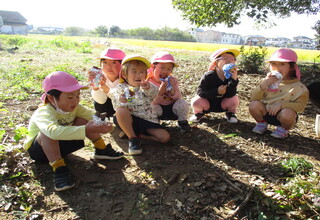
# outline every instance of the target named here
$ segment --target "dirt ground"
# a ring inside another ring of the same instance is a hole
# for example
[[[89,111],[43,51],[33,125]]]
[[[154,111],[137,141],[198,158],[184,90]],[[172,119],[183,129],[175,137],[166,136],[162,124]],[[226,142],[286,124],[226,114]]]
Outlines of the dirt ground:
[[[268,190],[281,179],[282,175],[277,169],[276,163],[288,157],[302,157],[319,167],[320,154],[319,141],[315,136],[314,127],[314,118],[319,111],[310,102],[304,112],[299,115],[299,122],[290,132],[290,136],[284,140],[273,139],[270,134],[274,127],[270,127],[270,131],[264,135],[258,135],[251,132],[255,124],[248,111],[249,95],[252,88],[264,76],[253,74],[240,74],[240,84],[238,88],[238,94],[241,101],[237,115],[239,124],[228,124],[224,118],[224,114],[214,113],[207,114],[201,122],[192,124],[192,131],[187,133],[180,133],[174,121],[161,121],[167,128],[172,138],[169,144],[164,145],[147,142],[143,142],[143,154],[138,156],[127,156],[123,159],[115,161],[92,160],[93,152],[91,145],[67,157],[66,161],[76,180],[76,185],[73,189],[62,192],[54,192],[51,169],[48,165],[35,163],[27,159],[26,169],[31,169],[40,184],[30,186],[35,197],[33,205],[32,219],[157,219],[165,220],[176,219],[256,219],[262,214],[290,218],[289,213],[273,213],[272,202],[273,198],[268,194]],[[180,78],[185,78],[180,88],[185,98],[188,102],[195,93],[195,89],[201,76],[205,70],[207,60],[202,57],[191,62],[181,59],[179,71],[175,74]],[[25,109],[38,103],[38,96],[28,101],[8,101],[5,106],[10,111],[33,112]],[[112,133],[102,136],[107,142],[111,142],[113,146],[126,152],[128,147],[127,139],[118,138],[119,130],[115,129]],[[83,94],[85,100],[91,101],[90,93],[86,90]],[[186,77],[184,70],[190,70],[190,76]],[[1,217],[12,218],[12,215],[5,215]],[[194,71],[200,65],[200,70]]]

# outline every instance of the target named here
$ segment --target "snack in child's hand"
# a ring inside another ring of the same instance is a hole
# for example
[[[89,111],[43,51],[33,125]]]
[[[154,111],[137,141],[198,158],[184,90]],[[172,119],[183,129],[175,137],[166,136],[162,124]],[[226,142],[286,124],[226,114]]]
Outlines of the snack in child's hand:
[[[167,82],[166,92],[167,91],[168,91],[172,90],[172,86],[170,81],[171,77],[172,76],[169,76],[165,78],[160,78],[161,81],[166,82]]]
[[[237,64],[230,63],[229,64],[225,64],[223,67],[224,74],[226,79],[229,79],[232,75],[230,71],[237,66],[235,65]]]
[[[109,123],[108,117],[107,119],[106,117],[107,113],[105,112],[101,113],[97,111],[93,117],[94,122],[99,125]]]
[[[270,85],[267,89],[267,91],[278,91],[278,88],[280,83],[282,79],[282,74],[280,72],[276,71],[272,71],[270,75],[268,75],[268,77],[273,76],[277,76],[275,77],[279,80],[278,81]]]
[[[101,79],[102,72],[101,69],[95,66],[94,65],[90,71],[95,73],[96,75],[94,79],[92,81],[92,85],[93,89],[97,89],[99,88],[99,84]]]

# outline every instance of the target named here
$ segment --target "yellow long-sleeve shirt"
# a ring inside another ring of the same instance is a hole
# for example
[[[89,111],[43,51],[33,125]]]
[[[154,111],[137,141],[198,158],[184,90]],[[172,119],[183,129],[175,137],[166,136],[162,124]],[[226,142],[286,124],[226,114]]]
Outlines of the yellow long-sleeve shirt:
[[[288,108],[292,109],[297,112],[303,112],[307,104],[309,97],[309,92],[305,85],[304,85],[297,79],[292,79],[288,80],[284,80],[280,83],[278,91],[272,91],[262,90],[260,86],[261,81],[258,86],[251,92],[251,101],[260,101],[265,104],[267,109],[271,108],[274,105],[280,102],[283,108]]]
[[[45,104],[37,109],[33,114],[30,120],[28,130],[28,134],[23,146],[27,149],[30,147],[33,140],[38,134],[40,132],[41,132],[48,137],[54,140],[84,140],[86,137],[85,130],[85,126],[72,126],[75,118],[79,117],[88,120],[92,120],[93,111],[79,104],[74,111],[67,114],[58,114],[55,109],[51,104]]]

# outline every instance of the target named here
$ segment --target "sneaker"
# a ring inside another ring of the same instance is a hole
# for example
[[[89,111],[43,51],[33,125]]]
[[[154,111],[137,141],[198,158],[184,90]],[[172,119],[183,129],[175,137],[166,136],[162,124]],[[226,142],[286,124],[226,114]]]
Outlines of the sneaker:
[[[107,144],[105,149],[96,149],[95,152],[94,158],[97,159],[103,159],[116,160],[121,158],[124,157],[124,154],[125,153],[116,151],[112,148],[111,144]]]
[[[261,135],[267,131],[268,124],[265,122],[258,122],[256,126],[254,127],[252,131],[255,132],[253,133],[261,134]]]
[[[275,137],[276,138],[283,139],[288,136],[288,131],[283,128],[284,127],[278,126],[277,126],[275,131],[272,133],[271,132],[271,136]]]
[[[142,150],[141,145],[140,138],[134,137],[136,138],[133,138],[129,139],[129,147],[128,151],[130,155],[135,155],[142,154]]]
[[[238,120],[235,114],[231,112],[226,112],[226,116],[227,122],[232,123],[238,123]]]
[[[191,130],[191,128],[187,120],[181,120],[183,121],[178,121],[178,125],[181,131],[186,132]]]
[[[70,171],[67,166],[61,166],[56,169],[54,173],[54,187],[56,191],[63,191],[71,188],[74,187],[75,184],[73,180],[73,177]]]
[[[320,116],[318,113],[316,116],[315,125],[315,129],[317,137],[319,137],[320,139]]]
[[[190,123],[191,122],[199,122],[201,119],[202,117],[203,119],[204,113],[198,113],[193,115],[189,118]]]

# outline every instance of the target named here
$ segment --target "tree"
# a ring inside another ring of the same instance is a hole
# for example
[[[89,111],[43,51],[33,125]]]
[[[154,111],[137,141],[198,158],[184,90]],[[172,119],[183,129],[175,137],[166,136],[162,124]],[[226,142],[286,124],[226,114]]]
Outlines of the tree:
[[[80,36],[84,35],[85,31],[84,29],[79,27],[72,26],[70,27],[65,28],[64,33],[63,31],[64,35],[69,36]]]
[[[315,34],[316,40],[316,44],[317,42],[316,48],[319,49],[320,49],[320,20],[318,20],[315,25],[315,26],[312,27],[312,30],[313,28],[316,32],[316,36]]]
[[[108,34],[108,27],[103,25],[99,25],[101,26],[96,27],[94,31],[94,35],[95,34],[99,37],[106,37]]]
[[[110,36],[114,37],[121,34],[121,30],[120,27],[114,25],[112,26],[111,26],[109,34]]]
[[[270,15],[283,18],[290,16],[292,12],[299,14],[317,14],[320,10],[320,0],[248,0],[229,0],[225,1],[221,0],[172,0],[172,3],[175,9],[182,11],[182,17],[199,27],[202,26],[207,26],[211,27],[221,23],[225,24],[229,27],[233,27],[233,26],[241,23],[240,18],[241,16],[245,15],[252,18],[258,22],[266,22]]]

